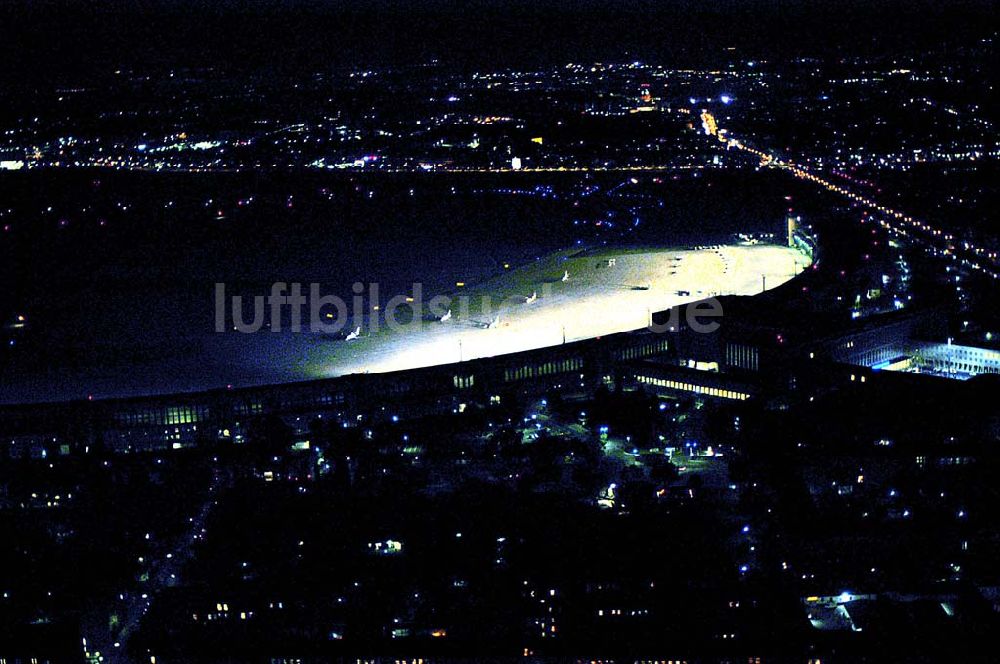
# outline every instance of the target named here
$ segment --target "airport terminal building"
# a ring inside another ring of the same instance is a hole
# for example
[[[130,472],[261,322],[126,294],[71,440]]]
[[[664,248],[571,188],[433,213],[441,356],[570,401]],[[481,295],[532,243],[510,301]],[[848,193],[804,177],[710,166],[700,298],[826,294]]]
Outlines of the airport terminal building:
[[[1000,374],[1000,353],[941,343],[946,313],[938,309],[892,314],[828,334],[806,333],[769,315],[749,315],[756,307],[751,298],[731,298],[723,324],[713,333],[697,333],[684,324],[668,326],[665,321],[687,319],[676,310],[654,313],[653,323],[665,331],[645,329],[488,358],[386,373],[357,374],[303,382],[121,399],[0,406],[0,431],[3,456],[45,458],[54,455],[84,454],[96,449],[125,453],[183,448],[202,444],[243,444],[254,420],[278,416],[298,435],[306,435],[315,417],[353,427],[471,409],[486,409],[519,398],[557,392],[566,395],[591,395],[601,384],[613,389],[640,389],[666,397],[682,396],[733,403],[762,400],[772,408],[842,385],[898,380],[940,380],[944,377],[968,378],[978,374]]]

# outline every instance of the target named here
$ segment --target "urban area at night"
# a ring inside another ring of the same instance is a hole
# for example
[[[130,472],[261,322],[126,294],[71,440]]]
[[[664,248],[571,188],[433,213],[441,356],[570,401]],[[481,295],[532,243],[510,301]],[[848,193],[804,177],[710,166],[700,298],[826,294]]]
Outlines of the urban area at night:
[[[0,558],[0,664],[369,663],[833,664],[859,662],[993,662],[1000,630],[1000,244],[996,2],[749,0],[553,0],[413,1],[211,0],[12,0],[0,8]]]

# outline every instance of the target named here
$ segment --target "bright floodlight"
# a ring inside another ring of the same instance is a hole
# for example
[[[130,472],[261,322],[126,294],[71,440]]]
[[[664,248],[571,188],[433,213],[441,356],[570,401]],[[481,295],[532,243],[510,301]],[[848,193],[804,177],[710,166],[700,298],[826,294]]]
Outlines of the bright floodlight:
[[[604,250],[580,253],[560,252],[516,270],[508,271],[480,286],[461,288],[461,295],[469,297],[468,313],[453,305],[447,320],[428,318],[419,327],[395,331],[382,327],[348,342],[331,340],[313,346],[307,362],[316,376],[327,377],[355,373],[395,371],[444,364],[529,350],[648,327],[653,313],[698,300],[722,295],[754,295],[782,284],[809,265],[809,259],[793,248],[768,245],[734,245],[685,250]]]

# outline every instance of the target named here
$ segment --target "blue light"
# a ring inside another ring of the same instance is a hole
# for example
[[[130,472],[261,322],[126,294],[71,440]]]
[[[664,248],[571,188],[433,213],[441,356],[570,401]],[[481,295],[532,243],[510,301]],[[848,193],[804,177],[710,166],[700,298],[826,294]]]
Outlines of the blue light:
[[[720,96],[720,101],[721,99],[722,103],[727,105],[731,103],[732,99],[729,95],[724,94]]]

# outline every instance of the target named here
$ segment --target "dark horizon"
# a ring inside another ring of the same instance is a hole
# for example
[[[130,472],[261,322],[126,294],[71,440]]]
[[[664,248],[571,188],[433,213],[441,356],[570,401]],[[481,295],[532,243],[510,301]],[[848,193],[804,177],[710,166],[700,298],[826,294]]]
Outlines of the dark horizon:
[[[17,82],[48,80],[61,83],[122,68],[222,67],[266,72],[358,66],[398,66],[438,61],[451,67],[473,69],[485,66],[551,66],[571,61],[650,62],[679,67],[715,66],[737,57],[750,58],[839,57],[891,51],[914,54],[931,47],[951,47],[993,35],[998,27],[992,2],[976,0],[944,4],[931,2],[823,3],[752,0],[745,2],[574,2],[532,3],[521,0],[462,3],[447,1],[412,3],[375,2],[360,8],[342,1],[236,2],[209,3],[202,0],[158,0],[136,3],[97,1],[82,7],[66,0],[39,3],[17,0],[0,8],[0,55],[5,63],[2,76]]]

